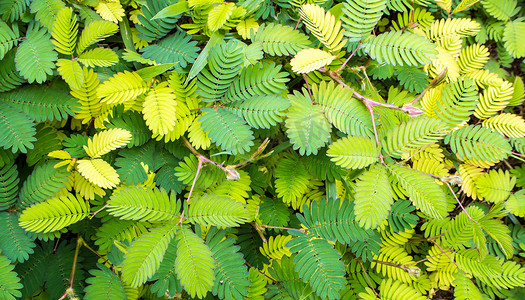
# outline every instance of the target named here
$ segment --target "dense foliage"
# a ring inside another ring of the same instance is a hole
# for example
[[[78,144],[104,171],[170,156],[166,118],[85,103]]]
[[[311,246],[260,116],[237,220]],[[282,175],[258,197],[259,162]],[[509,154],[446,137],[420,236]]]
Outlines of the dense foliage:
[[[251,0],[232,2],[209,0],[0,0],[0,299],[414,299],[525,299],[525,164],[524,84],[520,76],[525,68],[525,13],[523,0]]]

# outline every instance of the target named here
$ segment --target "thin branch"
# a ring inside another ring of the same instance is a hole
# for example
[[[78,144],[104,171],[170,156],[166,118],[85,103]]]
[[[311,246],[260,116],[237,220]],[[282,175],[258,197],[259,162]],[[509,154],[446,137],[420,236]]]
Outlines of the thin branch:
[[[202,156],[199,156],[198,161],[198,166],[195,177],[194,178],[193,182],[190,189],[188,197],[186,200],[187,203],[191,202],[190,201],[191,196],[193,192],[195,184],[199,175],[200,171],[202,167],[203,159],[202,161]],[[182,218],[181,219],[182,221]]]
[[[257,232],[261,239],[262,239],[263,243],[267,243],[267,239],[265,237],[263,233],[264,229],[264,228],[261,227],[259,223],[254,222],[249,223],[252,225]]]
[[[313,98],[309,84],[309,82],[308,81],[305,73],[302,74],[307,86],[307,90],[310,97],[310,99],[313,105],[315,105],[316,104]]]
[[[412,105],[418,101],[427,93],[429,89],[435,86],[447,73],[448,68],[445,68],[444,71],[437,76],[431,83],[429,83],[423,92],[411,102],[407,104],[411,106]]]
[[[438,243],[432,240],[431,242],[435,244],[442,252],[442,253],[446,255],[449,260],[456,265],[456,268],[457,266],[459,270],[459,268],[453,259],[449,256],[448,255],[442,248]]]
[[[344,63],[335,71],[339,73],[346,65],[349,61],[355,54],[360,48],[362,46],[362,42],[360,42],[356,49],[351,53],[351,54],[344,62]]]
[[[376,296],[377,297],[379,297],[379,295],[375,289],[374,290],[373,285],[368,275],[368,273],[364,267],[363,262],[362,264],[361,260],[358,260],[359,263],[365,275],[365,277],[369,285],[369,286],[372,290]]]
[[[431,258],[439,256],[445,254],[447,252],[451,252],[454,250],[450,249],[444,252],[440,253],[439,253],[435,255],[428,257],[425,258],[411,264],[406,265],[406,267],[411,267],[409,266],[415,265],[419,263],[430,259]]]
[[[105,204],[103,207],[93,213],[92,214],[90,218],[91,218],[95,217],[98,213],[105,209],[109,204]]]
[[[71,274],[69,280],[69,287],[65,292],[59,299],[59,300],[63,300],[64,299],[68,296],[73,297],[75,297],[75,293],[73,287],[76,270],[77,260],[78,262],[78,256],[80,248],[83,244],[83,240],[79,233],[77,238],[77,242],[74,257]]]
[[[441,180],[448,186],[448,187],[456,200],[462,209],[468,217],[469,219],[475,223],[477,223],[468,213],[463,206],[461,202],[457,197],[454,191],[450,185],[449,182]]]
[[[266,138],[263,142],[253,154],[246,160],[245,161],[238,164],[231,166],[234,168],[238,168],[251,161],[255,159],[267,146],[270,140],[268,139],[270,138]]]

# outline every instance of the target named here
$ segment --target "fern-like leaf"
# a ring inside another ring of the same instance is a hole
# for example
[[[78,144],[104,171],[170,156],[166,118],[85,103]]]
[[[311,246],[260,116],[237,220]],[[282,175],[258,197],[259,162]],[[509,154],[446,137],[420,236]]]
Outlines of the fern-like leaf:
[[[185,68],[189,64],[194,63],[198,55],[197,53],[199,49],[196,41],[191,41],[191,35],[186,35],[182,30],[161,40],[156,44],[147,46],[141,49],[142,57],[155,60],[155,62],[164,64],[171,63],[178,63],[177,67]]]
[[[418,149],[426,145],[431,144],[443,138],[448,132],[448,127],[438,119],[434,118],[418,118],[401,124],[396,126],[387,133],[382,145],[387,153],[395,157],[399,157],[403,153]]]
[[[6,210],[16,202],[16,198],[18,195],[18,185],[20,180],[18,176],[18,172],[17,167],[13,160],[0,168],[0,210]]]
[[[14,47],[16,47],[20,39],[20,34],[17,25],[11,27],[1,20],[0,21],[0,60],[4,59],[4,58],[8,51]]]
[[[278,196],[282,198],[285,203],[289,203],[302,196],[308,190],[308,183],[311,177],[306,169],[296,156],[292,156],[280,160],[279,164],[275,171],[275,186]]]
[[[481,2],[484,8],[489,15],[499,20],[503,21],[507,21],[519,11],[519,8],[517,8],[517,0],[510,0],[502,2],[494,0],[482,0]]]
[[[5,103],[0,101],[0,148],[9,149],[14,153],[20,150],[23,153],[27,153],[28,149],[33,149],[33,142],[36,141],[35,135],[36,133],[33,122],[26,114],[15,109]]]
[[[198,94],[202,96],[204,102],[212,102],[216,101],[223,96],[231,83],[233,82],[241,67],[243,54],[242,49],[237,42],[229,41],[231,42],[218,44],[211,48],[208,60],[208,64],[209,70],[204,68],[198,76],[197,86],[199,87]]]
[[[26,208],[36,203],[42,202],[52,197],[56,196],[58,192],[66,186],[65,184],[68,180],[67,178],[70,174],[65,167],[57,168],[53,168],[57,161],[50,161],[34,169],[22,186],[19,196],[18,206],[22,208]]]
[[[216,31],[225,25],[228,20],[232,15],[235,8],[235,3],[225,3],[219,5],[212,8],[208,14],[208,19],[207,23],[208,27],[211,31]]]
[[[117,149],[124,146],[128,144],[132,137],[131,133],[125,129],[114,128],[103,131],[96,134],[92,137],[87,140],[87,145],[83,147],[87,154],[92,158],[98,158],[108,153],[113,150]]]
[[[47,80],[47,76],[52,74],[52,71],[55,66],[54,62],[56,61],[58,56],[50,39],[50,36],[44,28],[40,28],[35,23],[29,27],[26,34],[26,38],[19,46],[15,57],[15,61],[17,69],[24,78],[28,80],[29,84],[35,82],[42,83]]]
[[[476,190],[477,194],[486,200],[491,202],[498,203],[504,201],[509,197],[511,192],[514,187],[516,181],[516,177],[511,177],[509,172],[504,172],[501,170],[493,170],[478,177],[477,177],[475,181],[476,185]]]
[[[315,84],[310,85],[313,97],[315,101],[322,109],[329,122],[335,127],[345,133],[356,136],[363,136],[372,137],[374,136],[370,114],[366,107],[362,102],[352,97],[353,91],[340,85],[335,85],[332,80],[328,84],[323,80],[319,85]]]
[[[7,21],[12,22],[19,19],[22,14],[26,11],[27,7],[27,3],[23,0],[8,0],[6,1],[2,1],[2,3],[0,3],[0,13],[2,16],[4,20],[9,20]]]
[[[140,24],[136,27],[140,33],[138,35],[139,38],[149,42],[155,40],[160,39],[168,34],[171,30],[175,28],[179,16],[169,16],[161,18],[153,18],[156,14],[165,8],[174,1],[169,0],[147,0],[145,5],[142,6],[141,13],[137,17]]]
[[[525,120],[521,117],[517,115],[506,113],[502,113],[500,114],[485,120],[482,123],[484,127],[488,127],[494,129],[501,134],[507,137],[512,138],[520,138],[525,137]]]
[[[290,105],[289,101],[279,96],[267,95],[269,96],[255,96],[244,101],[237,101],[225,107],[225,108],[238,116],[243,118],[251,127],[258,128],[270,128],[278,123],[282,122],[282,117],[286,114],[285,111]]]
[[[190,205],[186,215],[187,220],[191,223],[197,223],[206,226],[235,227],[246,222],[248,218],[248,212],[242,204],[230,198],[220,197],[213,194],[208,195],[204,195],[196,199],[192,199],[191,205]]]
[[[177,231],[176,238],[178,242],[177,257],[175,264],[178,277],[185,290],[193,297],[203,298],[208,291],[212,290],[215,278],[214,271],[214,263],[211,251],[201,238],[200,238],[187,227],[184,226]]]
[[[474,44],[469,46],[465,48],[462,48],[461,53],[458,59],[458,63],[462,74],[464,74],[478,70],[483,69],[486,63],[489,59],[489,52],[487,47],[478,44]]]
[[[124,260],[122,263],[122,280],[132,287],[137,287],[143,285],[148,279],[152,277],[160,266],[160,264],[171,240],[180,229],[176,222],[168,222],[167,224],[157,227],[135,239],[127,249]]]
[[[37,0],[31,1],[30,8],[32,14],[35,14],[35,19],[41,24],[46,27],[47,27],[48,31],[51,31],[53,23],[57,18],[58,14],[61,9],[65,7],[65,4],[60,0]]]
[[[294,55],[302,49],[308,48],[310,43],[307,36],[292,28],[275,23],[265,23],[258,28],[256,35],[252,38],[252,42],[261,42],[264,52],[276,56]]]
[[[373,229],[378,227],[383,221],[387,219],[390,209],[393,203],[393,196],[388,177],[386,168],[380,164],[376,164],[359,176],[356,184],[355,193],[355,206],[354,211],[356,220],[360,226],[366,229],[372,228]]]
[[[292,71],[298,73],[308,73],[326,66],[330,64],[336,57],[325,51],[319,49],[310,48],[306,49],[303,49],[296,53],[294,57],[290,62],[292,67]]]
[[[365,40],[363,49],[374,59],[381,63],[387,63],[395,66],[397,65],[401,66],[405,65],[412,66],[417,66],[430,62],[430,59],[436,57],[438,53],[435,46],[431,42],[424,38],[412,33],[397,31],[385,33],[377,36],[372,36]]]
[[[441,101],[437,101],[437,109],[435,110],[436,116],[450,127],[455,127],[468,120],[473,113],[478,103],[478,95],[476,87],[470,79],[460,77],[456,82],[452,82],[445,86],[441,93]]]
[[[77,61],[65,59],[58,59],[57,63],[56,61],[57,70],[64,80],[69,85],[71,89],[80,89],[84,81],[84,76],[83,69]]]
[[[175,100],[175,95],[169,87],[167,82],[162,82],[149,92],[144,100],[142,112],[147,125],[153,134],[164,135],[174,129],[176,118],[176,107],[177,103]]]
[[[231,84],[221,100],[223,103],[236,102],[253,98],[254,96],[263,95],[278,95],[286,90],[286,84],[289,80],[287,77],[289,73],[281,72],[281,67],[280,65],[264,63],[258,63],[244,68]]]
[[[479,259],[478,252],[476,249],[463,249],[465,250],[460,250],[455,253],[455,260],[457,264],[459,269],[467,273],[471,274],[485,282],[488,282],[502,275],[502,266],[501,261],[491,255],[487,255],[484,259]]]
[[[107,203],[107,208],[110,214],[125,220],[138,220],[142,222],[146,221],[153,222],[162,222],[172,220],[177,217],[181,207],[181,202],[176,200],[174,192],[170,196],[164,189],[150,188],[146,188],[139,186],[132,186],[120,190],[111,196]]]
[[[511,151],[511,147],[508,141],[501,135],[499,133],[493,132],[490,129],[479,126],[466,126],[453,132],[445,137],[445,143],[450,145],[453,152],[462,160],[471,159],[492,162],[497,162],[507,157]]]
[[[301,155],[317,154],[319,148],[323,146],[329,141],[331,126],[322,111],[321,107],[313,104],[311,99],[307,90],[303,88],[302,94],[295,90],[293,95],[287,95],[292,105],[289,109],[285,123],[287,130],[287,134],[294,149],[298,149]]]
[[[341,21],[337,20],[330,12],[325,12],[323,8],[314,4],[308,4],[301,6],[299,12],[303,21],[307,27],[321,43],[333,52],[337,52],[346,45],[347,39],[343,40],[344,35],[344,30],[341,30]]]
[[[291,252],[298,252],[294,259],[295,271],[299,273],[299,277],[303,278],[303,282],[308,282],[316,294],[323,299],[339,299],[339,290],[343,289],[346,282],[344,275],[344,266],[340,255],[326,240],[307,235],[302,235],[290,240],[287,244]]]
[[[206,239],[206,243],[212,253],[215,263],[215,279],[212,293],[222,299],[243,299],[247,294],[247,287],[251,284],[247,277],[249,276],[242,253],[239,252],[241,247],[234,245],[235,239],[231,237],[225,238],[226,232],[218,230],[213,226],[208,233]]]
[[[46,121],[61,121],[75,115],[75,111],[79,105],[77,100],[69,95],[67,91],[67,86],[56,83],[52,86],[38,85],[30,85],[5,93],[0,93],[0,104],[4,102],[26,114],[37,122]],[[6,107],[5,111],[9,111]]]
[[[26,234],[26,232],[18,225],[18,217],[16,214],[12,214],[5,212],[0,212],[0,225],[3,229],[0,233],[0,249],[3,255],[7,256],[12,262],[19,262],[21,263],[28,260],[30,254],[34,253],[33,248],[37,245]]]
[[[93,276],[86,279],[86,283],[90,284],[84,288],[85,295],[84,299],[89,300],[99,300],[122,299],[126,298],[124,287],[118,276],[112,271],[105,266],[101,264],[97,264],[98,269],[93,269],[88,272]]]
[[[97,87],[97,96],[100,98],[104,98],[101,101],[108,104],[119,104],[133,100],[147,91],[148,89],[145,81],[135,72],[123,71],[125,72],[120,72],[111,77],[106,81]]]
[[[125,12],[120,2],[109,1],[107,2],[99,2],[97,6],[95,8],[98,14],[105,20],[111,21],[112,22],[117,23],[120,21],[122,21],[122,17],[125,17]]]
[[[78,25],[76,16],[71,8],[65,7],[59,11],[57,17],[53,23],[51,34],[54,40],[51,40],[55,46],[56,51],[62,54],[69,55],[73,55],[75,50],[77,40],[78,30]]]
[[[79,55],[78,60],[79,62],[88,67],[108,67],[113,65],[119,62],[118,56],[113,50],[99,47],[85,51]]]
[[[349,136],[338,140],[329,146],[327,153],[327,156],[331,157],[331,160],[338,165],[344,168],[351,169],[361,169],[377,161],[380,155],[380,150],[377,146],[376,142],[372,139],[367,137],[359,137]]]
[[[503,39],[505,48],[513,58],[520,58],[525,56],[525,47],[522,42],[525,37],[525,22],[512,21],[514,22],[509,22],[505,25],[505,29],[503,35]]]
[[[344,5],[343,12],[344,14],[342,18],[344,28],[346,29],[345,35],[349,37],[349,42],[358,42],[364,40],[370,33],[379,21],[387,4],[387,0],[360,0],[356,1],[347,1],[342,4]]]
[[[14,300],[21,297],[22,293],[19,291],[24,286],[20,283],[20,279],[17,273],[13,270],[15,266],[10,263],[9,259],[2,255],[0,255],[0,298],[7,300]]]
[[[443,191],[435,182],[432,178],[427,175],[406,167],[397,165],[389,165],[388,168],[389,172],[395,177],[408,194],[410,199],[416,207],[431,217],[437,219],[441,219],[445,217],[447,213],[447,208],[446,197]]]
[[[76,50],[79,55],[83,53],[87,48],[96,43],[103,40],[108,37],[114,34],[119,30],[118,25],[112,22],[103,20],[98,20],[89,23],[84,29],[78,41],[77,49]]]
[[[434,41],[447,40],[445,39],[456,37],[464,37],[474,35],[480,31],[481,25],[477,22],[467,18],[451,18],[447,19],[442,19],[438,20],[431,24],[431,26],[425,30],[425,33],[428,38]]]
[[[105,161],[101,159],[94,159],[90,160],[84,159],[77,162],[77,168],[80,174],[90,182],[102,188],[107,189],[111,189],[117,186],[121,182],[116,171],[110,164]]]
[[[89,203],[85,201],[82,197],[73,195],[68,193],[66,196],[58,196],[40,203],[35,204],[24,210],[20,216],[19,221],[20,226],[26,230],[29,231],[46,233],[59,230],[79,221],[88,216],[90,209]]]
[[[238,154],[242,154],[249,151],[250,147],[254,145],[253,141],[254,137],[252,132],[246,123],[236,115],[232,113],[225,108],[213,109],[206,108],[201,110],[205,113],[199,119],[204,132],[207,132],[212,141],[226,151],[231,151],[234,155]]]

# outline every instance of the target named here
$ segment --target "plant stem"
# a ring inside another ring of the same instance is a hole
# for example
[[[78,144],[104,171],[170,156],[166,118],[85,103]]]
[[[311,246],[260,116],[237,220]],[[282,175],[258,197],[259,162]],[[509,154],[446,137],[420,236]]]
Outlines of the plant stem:
[[[360,48],[362,44],[361,41],[360,43],[356,48],[351,54],[344,62],[344,63],[335,71],[339,73],[346,65],[349,61],[355,54]]]
[[[65,292],[58,300],[62,300],[66,298],[64,297],[70,296],[75,297],[75,294],[73,288],[74,280],[76,271],[76,267],[78,259],[78,256],[80,248],[83,244],[84,243],[82,238],[79,233],[77,238],[77,242],[74,257],[71,274],[69,280],[69,287]]]

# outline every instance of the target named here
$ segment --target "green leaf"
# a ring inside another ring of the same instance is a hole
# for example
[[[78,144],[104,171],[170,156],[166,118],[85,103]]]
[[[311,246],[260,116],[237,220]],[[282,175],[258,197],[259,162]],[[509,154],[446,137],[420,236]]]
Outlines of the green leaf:
[[[17,206],[21,208],[26,208],[34,204],[42,202],[57,195],[59,191],[66,187],[66,183],[70,174],[65,167],[53,168],[57,161],[50,161],[41,165],[34,169],[24,182],[20,190],[19,198]]]
[[[238,202],[233,199],[224,197],[220,197],[213,194],[207,194],[192,200],[186,215],[187,220],[191,223],[196,223],[207,226],[235,227],[248,221],[249,214],[243,204]]]
[[[103,20],[98,20],[89,23],[84,29],[78,41],[77,50],[76,50],[78,54],[82,54],[87,48],[96,43],[97,43],[114,34],[119,30],[118,25],[112,22]]]
[[[20,181],[17,166],[14,162],[14,160],[6,163],[4,166],[0,167],[0,210],[6,210],[16,202],[18,194],[19,187],[18,186]]]
[[[372,138],[355,136],[348,136],[334,142],[328,147],[327,156],[331,157],[331,161],[344,168],[349,169],[360,169],[368,166],[378,160],[380,156],[380,149]]]
[[[190,10],[189,6],[187,1],[180,1],[178,2],[167,7],[166,7],[160,11],[154,16],[153,16],[152,20],[156,19],[160,19],[168,17],[174,17],[178,15],[186,12]]]
[[[26,230],[29,231],[46,233],[59,230],[79,221],[88,216],[90,209],[89,203],[85,201],[80,195],[75,196],[69,193],[65,196],[58,196],[42,202],[35,204],[24,210],[20,216],[19,221],[20,226]]]
[[[503,38],[505,49],[511,54],[513,58],[520,58],[525,56],[525,47],[522,42],[525,37],[525,22],[512,21],[514,22],[509,22],[505,25],[505,29],[503,33]]]
[[[346,30],[345,35],[349,37],[349,42],[358,42],[364,40],[370,33],[379,21],[386,7],[387,1],[385,0],[355,0],[343,2],[344,6],[342,10],[344,14],[341,18],[343,22],[343,26]]]
[[[331,125],[326,118],[321,107],[313,104],[311,99],[307,90],[303,88],[302,94],[297,91],[292,95],[288,95],[291,105],[288,111],[285,123],[287,130],[287,134],[295,150],[299,149],[299,154],[304,155],[317,154],[318,150],[327,143],[330,137]]]
[[[355,193],[355,206],[354,210],[355,214],[355,218],[361,227],[368,229],[370,228],[375,229],[387,219],[390,210],[393,203],[393,196],[388,177],[386,168],[380,164],[375,164],[367,171],[366,171],[359,176],[356,184]]]
[[[0,249],[3,255],[7,256],[12,262],[17,262],[21,263],[29,259],[29,258],[34,252],[33,248],[37,245],[26,234],[24,230],[18,225],[18,215],[5,212],[0,212],[0,225],[3,229],[0,232]]]
[[[187,227],[183,226],[177,231],[176,238],[178,242],[177,254],[177,258],[175,262],[175,266],[178,277],[185,290],[193,297],[203,298],[207,292],[212,290],[215,278],[214,271],[214,262],[211,251],[206,245],[203,240]]]
[[[11,265],[9,260],[1,254],[0,259],[0,298],[7,300],[14,300],[23,296],[19,290],[24,286],[20,283],[20,279],[15,271],[13,271],[15,265]]]
[[[11,148],[11,152],[15,153],[20,150],[23,153],[27,153],[27,149],[33,149],[33,142],[36,141],[35,135],[36,133],[33,122],[26,114],[15,109],[3,102],[0,102],[0,146],[7,150]]]
[[[10,27],[0,19],[0,60],[4,59],[5,55],[14,47],[18,45],[20,38],[19,30],[17,25]]]
[[[84,81],[84,76],[82,68],[78,62],[66,59],[59,59],[56,63],[57,69],[59,73],[66,82],[70,87],[72,89],[80,89]]]
[[[417,171],[410,168],[394,164],[387,166],[391,175],[395,177],[408,194],[410,199],[416,207],[429,216],[436,219],[441,219],[445,217],[447,213],[447,204],[446,197],[443,191],[432,178],[425,174]]]
[[[6,93],[0,93],[0,105],[4,102],[16,109],[23,112],[36,122],[47,121],[61,121],[75,115],[75,111],[79,109],[79,105],[78,100],[72,97],[68,92],[65,84],[56,83],[51,86],[41,85],[28,85],[11,91]]]
[[[245,265],[243,254],[239,252],[240,247],[234,244],[235,240],[233,237],[225,238],[226,232],[223,230],[219,231],[213,226],[208,233],[206,238],[206,242],[212,253],[215,263],[215,279],[212,293],[222,299],[242,299],[246,297],[247,293],[247,287],[251,284],[248,279],[249,274]]]
[[[51,34],[54,40],[51,40],[55,46],[56,51],[62,54],[69,55],[74,55],[77,39],[78,31],[78,27],[77,18],[72,9],[73,8],[65,7],[59,11],[56,19],[54,20],[52,29]]]
[[[154,60],[155,62],[163,64],[176,63],[182,68],[186,68],[187,64],[193,64],[198,55],[199,48],[196,46],[198,41],[191,41],[192,36],[187,34],[183,31],[179,31],[164,38],[155,44],[147,46],[140,50],[142,57]]]
[[[215,31],[219,29],[226,24],[226,23],[231,16],[236,6],[235,3],[226,3],[213,7],[208,14],[208,21],[207,23],[208,27],[211,31]]]
[[[287,243],[287,247],[291,247],[290,252],[298,252],[294,259],[295,271],[299,273],[299,277],[303,278],[303,282],[308,282],[316,294],[323,299],[339,299],[339,291],[343,289],[346,284],[344,266],[341,260],[341,255],[325,240],[306,235],[294,238]]]
[[[241,118],[224,108],[215,109],[207,108],[201,110],[205,113],[198,119],[201,124],[203,131],[207,133],[211,140],[224,150],[229,151],[234,155],[241,154],[249,151],[254,144],[253,142],[254,136],[248,125]]]
[[[169,221],[175,219],[179,213],[181,206],[181,202],[176,200],[174,192],[169,196],[166,191],[162,189],[152,188],[154,189],[137,186],[129,186],[118,191],[111,196],[107,203],[107,209],[111,215],[116,216],[125,220],[136,220],[154,222],[160,222]]]
[[[168,222],[167,224],[157,227],[135,239],[127,249],[124,260],[122,264],[122,280],[132,287],[138,287],[142,285],[153,276],[158,269],[169,244],[172,239],[181,229],[176,222]]]
[[[412,66],[418,66],[424,64],[429,63],[432,58],[436,58],[438,53],[435,45],[425,38],[413,33],[398,31],[393,31],[376,36],[371,36],[365,40],[363,50],[368,53],[372,59],[376,60],[380,63],[387,63],[395,66],[397,65],[401,66],[405,65]]]
[[[86,283],[90,284],[84,288],[85,295],[84,300],[99,300],[122,299],[126,299],[125,289],[119,277],[112,271],[105,266],[101,264],[97,264],[98,269],[93,269],[88,272],[93,276],[86,279]]]
[[[113,65],[119,62],[118,56],[113,50],[105,48],[101,48],[99,47],[86,51],[79,55],[78,61],[84,65],[90,67],[108,67]]]
[[[52,75],[52,71],[55,67],[54,63],[57,59],[58,56],[50,39],[51,35],[43,28],[38,28],[37,22],[32,24],[34,25],[29,26],[26,35],[26,39],[20,43],[15,59],[16,66],[21,75],[31,83],[35,82],[42,83],[47,80],[48,75]]]

